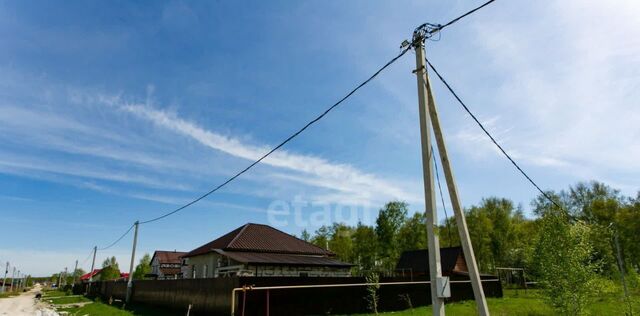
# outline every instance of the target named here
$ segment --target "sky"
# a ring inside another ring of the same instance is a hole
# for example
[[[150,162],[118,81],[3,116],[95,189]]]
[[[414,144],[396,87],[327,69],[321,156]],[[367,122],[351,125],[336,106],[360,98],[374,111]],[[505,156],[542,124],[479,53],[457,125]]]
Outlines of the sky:
[[[478,1],[244,1],[137,1],[88,2],[84,1],[0,1],[0,216],[3,228],[0,247],[0,260],[33,275],[48,275],[75,264],[89,271],[92,246],[105,247],[118,238],[135,220],[145,221],[172,210],[210,190],[252,162],[337,101],[400,51],[399,46],[422,22],[443,23],[482,3]],[[581,181],[599,180],[635,197],[640,177],[640,53],[640,5],[635,0],[602,2],[571,0],[541,1],[498,1],[442,31],[439,41],[427,41],[427,56],[499,142],[544,189],[559,190]],[[252,170],[204,200],[170,217],[140,227],[137,254],[166,250],[189,251],[247,222],[268,224],[294,235],[336,222],[373,224],[378,210],[389,200],[407,201],[411,213],[424,211],[414,52],[409,52],[339,107]],[[507,197],[522,206],[528,216],[536,190],[512,167],[437,80],[433,80],[434,92],[463,206],[477,205],[485,196]],[[116,256],[123,271],[129,267],[132,234],[113,247],[97,253],[97,266],[108,256]],[[443,207],[438,207],[439,219],[444,218]]]

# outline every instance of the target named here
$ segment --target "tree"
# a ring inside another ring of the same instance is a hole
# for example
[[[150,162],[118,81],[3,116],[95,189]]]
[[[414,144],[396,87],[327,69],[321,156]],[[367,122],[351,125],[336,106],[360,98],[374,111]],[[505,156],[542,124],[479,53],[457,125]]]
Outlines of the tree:
[[[593,248],[589,241],[590,228],[582,222],[571,223],[568,214],[561,210],[551,209],[546,211],[541,221],[541,228],[534,255],[534,264],[548,301],[560,313],[566,315],[580,315],[584,313],[585,306],[597,293],[597,286],[596,281],[599,264],[591,260],[594,253]]]
[[[427,248],[426,218],[424,212],[417,212],[412,216],[404,221],[398,232],[398,243],[400,247],[400,251],[423,249]]]
[[[363,270],[373,270],[375,267],[375,263],[377,256],[377,239],[375,231],[372,227],[359,223],[358,223],[352,235],[353,243],[353,257],[356,264]]]
[[[375,231],[377,236],[379,251],[383,266],[388,269],[392,269],[395,265],[399,257],[400,251],[397,236],[400,228],[405,221],[407,214],[407,206],[406,202],[394,201],[386,204],[384,208],[380,210],[379,214],[376,220],[376,226]]]
[[[338,258],[346,262],[350,262],[352,260],[353,252],[353,242],[351,236],[353,233],[353,229],[345,224],[339,223],[334,223],[331,228],[330,231],[329,249],[336,254]]]
[[[117,262],[116,257],[106,258],[102,265],[102,269],[100,273],[100,280],[115,280],[120,278],[120,272],[119,267]]]
[[[327,226],[323,225],[323,226],[316,230],[315,234],[314,235],[312,239],[311,237],[311,243],[312,243],[324,249],[327,249],[329,245],[330,233],[329,229]]]
[[[308,242],[311,240],[311,237],[309,233],[306,229],[303,229],[302,234],[301,232],[301,236],[300,240],[301,239]]]
[[[151,257],[147,252],[140,260],[138,265],[136,267],[133,274],[133,279],[144,279],[145,275],[151,273]]]

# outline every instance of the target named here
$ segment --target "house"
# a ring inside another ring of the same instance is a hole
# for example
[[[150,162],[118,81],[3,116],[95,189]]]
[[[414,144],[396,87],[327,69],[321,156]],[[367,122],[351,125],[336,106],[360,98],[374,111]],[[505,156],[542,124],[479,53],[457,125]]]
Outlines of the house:
[[[85,274],[80,277],[80,282],[81,282],[85,283],[90,281],[91,278],[93,280],[91,281],[96,281],[100,280],[100,273],[103,269],[94,269],[93,271]],[[129,275],[129,273],[125,273],[121,272],[120,274],[120,278],[118,279],[128,279]]]
[[[318,276],[345,277],[350,276],[351,264],[342,262],[336,259],[334,253],[285,233],[267,225],[248,223],[226,234],[183,255],[183,274],[185,278],[203,278],[233,276],[307,276],[311,277]]]
[[[402,273],[407,273],[413,276],[429,276],[429,257],[427,249],[421,249],[419,250],[404,251],[401,255],[396,267],[396,271]],[[461,247],[448,247],[446,248],[440,248],[441,268],[443,276],[468,275],[468,270],[464,256],[463,251]]]
[[[181,272],[182,264],[182,256],[186,254],[186,252],[169,251],[164,251],[156,250],[151,259],[151,273],[149,276],[153,277],[157,279],[177,279],[182,278],[182,270]]]

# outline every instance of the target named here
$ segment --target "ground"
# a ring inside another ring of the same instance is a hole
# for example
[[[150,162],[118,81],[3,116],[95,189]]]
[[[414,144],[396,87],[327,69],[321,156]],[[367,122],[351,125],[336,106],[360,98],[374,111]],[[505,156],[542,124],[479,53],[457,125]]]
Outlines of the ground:
[[[18,295],[0,298],[0,315],[23,316],[31,316],[35,315],[40,316],[57,316],[58,314],[51,310],[46,305],[36,301],[35,296],[41,289],[39,285],[37,285],[27,292]]]

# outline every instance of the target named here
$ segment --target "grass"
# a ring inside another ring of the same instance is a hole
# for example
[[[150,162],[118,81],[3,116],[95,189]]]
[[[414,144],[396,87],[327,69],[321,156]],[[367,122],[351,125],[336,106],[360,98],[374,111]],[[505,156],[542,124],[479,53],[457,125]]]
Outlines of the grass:
[[[15,292],[15,291],[13,292],[6,292],[0,293],[0,298],[6,298],[15,296],[19,295],[19,292]]]
[[[504,298],[488,298],[489,311],[493,315],[537,316],[557,315],[558,313],[550,306],[545,302],[539,290],[528,290],[526,294],[523,290],[504,290]],[[617,294],[608,294],[600,297],[594,302],[587,307],[586,313],[589,315],[624,315],[627,310],[627,306],[621,296]],[[474,301],[464,301],[445,305],[446,314],[457,316],[470,316],[477,315]],[[431,306],[427,306],[407,310],[394,312],[387,312],[379,313],[379,315],[390,316],[406,316],[429,315],[431,312]],[[633,305],[633,311],[637,313],[640,309],[640,298],[635,294]],[[372,314],[362,314],[365,315],[374,315]]]
[[[133,305],[127,306],[124,310],[122,302],[115,302],[111,305],[103,302],[100,299],[92,300],[83,296],[72,296],[68,293],[61,291],[45,291],[42,300],[49,301],[58,312],[66,312],[72,316],[82,316],[86,315],[97,316],[107,315],[112,316],[129,316],[133,315],[164,316],[182,314],[169,311],[165,308],[159,308],[141,305]],[[75,306],[70,306],[67,304],[75,304],[79,303]],[[47,297],[57,297],[48,300]]]

